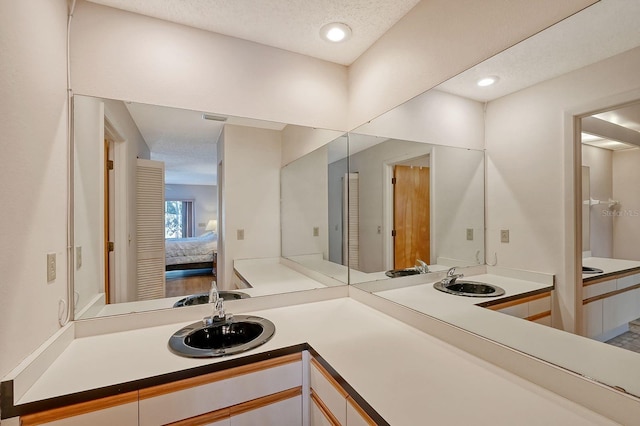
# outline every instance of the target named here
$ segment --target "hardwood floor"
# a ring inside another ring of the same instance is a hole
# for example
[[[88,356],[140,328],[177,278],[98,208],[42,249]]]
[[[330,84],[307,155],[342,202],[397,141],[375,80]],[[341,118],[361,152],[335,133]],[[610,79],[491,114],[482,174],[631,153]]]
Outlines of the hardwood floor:
[[[210,290],[212,281],[215,277],[210,269],[197,269],[199,270],[175,271],[168,271],[166,274],[166,282],[165,286],[166,290],[166,297],[183,296],[200,293],[206,293]]]

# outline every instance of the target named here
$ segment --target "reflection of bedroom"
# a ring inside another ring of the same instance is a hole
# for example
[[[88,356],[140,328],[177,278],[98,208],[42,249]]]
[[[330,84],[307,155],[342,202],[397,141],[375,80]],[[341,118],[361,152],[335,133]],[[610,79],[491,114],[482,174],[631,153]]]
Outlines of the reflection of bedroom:
[[[131,103],[127,107],[150,151],[149,160],[164,163],[164,221],[166,282],[165,287],[165,297],[178,296],[208,291],[216,269],[218,199],[217,194],[217,140],[222,130],[223,122],[205,119],[202,113]]]

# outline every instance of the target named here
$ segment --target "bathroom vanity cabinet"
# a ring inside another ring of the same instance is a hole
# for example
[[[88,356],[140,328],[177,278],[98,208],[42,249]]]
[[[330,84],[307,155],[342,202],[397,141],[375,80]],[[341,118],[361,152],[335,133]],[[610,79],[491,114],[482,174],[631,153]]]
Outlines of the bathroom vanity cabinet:
[[[310,425],[372,425],[376,424],[315,358],[309,361],[308,351],[296,353],[145,388],[122,394],[27,415],[20,418],[21,425],[28,426],[38,425],[77,426],[90,424],[95,426],[128,425],[150,426],[165,425],[249,426],[254,425],[305,425],[304,405],[310,406]],[[304,376],[310,370],[310,380]]]
[[[377,424],[358,404],[354,399],[320,363],[315,358],[311,358],[310,367],[310,397],[311,401],[310,416],[310,426],[322,426],[326,425],[335,426],[343,425],[358,426],[376,425]]]
[[[628,323],[640,317],[640,273],[636,268],[635,270],[610,273],[600,277],[594,277],[583,280],[583,313],[584,331],[586,336],[597,340],[606,341],[628,330]]]
[[[545,325],[551,326],[552,322],[551,299],[552,292],[550,291],[534,295],[520,298],[511,301],[494,304],[486,307],[492,310]]]
[[[64,426],[90,425],[139,425],[154,426],[163,424],[180,425],[223,425],[288,424],[295,425],[302,424],[302,390],[303,380],[302,353],[293,354],[150,387],[142,388],[137,391],[28,415],[21,418],[21,424],[26,426],[44,424]]]

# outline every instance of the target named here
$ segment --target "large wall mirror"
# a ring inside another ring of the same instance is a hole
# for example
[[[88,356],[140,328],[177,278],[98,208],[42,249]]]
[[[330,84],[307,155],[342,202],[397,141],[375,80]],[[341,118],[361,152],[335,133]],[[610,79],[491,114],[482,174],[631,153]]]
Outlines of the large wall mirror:
[[[599,256],[638,263],[637,236],[640,231],[637,198],[637,142],[629,141],[618,152],[590,146],[582,147],[583,179],[574,172],[573,156],[580,158],[580,145],[574,146],[572,129],[574,116],[580,115],[624,127],[638,141],[638,100],[640,91],[640,34],[637,30],[640,3],[603,0],[354,130],[355,137],[378,138],[378,149],[391,142],[401,150],[397,157],[410,156],[407,142],[433,144],[432,157],[414,165],[414,169],[431,165],[434,179],[438,177],[438,151],[485,150],[486,191],[479,189],[478,194],[486,202],[487,224],[482,247],[475,247],[465,234],[478,231],[472,217],[449,218],[457,225],[450,237],[460,238],[457,252],[441,256],[462,264],[482,263],[514,268],[528,264],[527,270],[556,274],[556,313],[571,316],[581,322],[592,313],[582,313],[582,301],[575,301],[575,312],[559,311],[574,303],[573,296],[581,293],[582,282],[572,274],[574,258],[580,256],[581,247],[561,261],[534,263],[532,259],[549,260],[549,252],[561,260],[565,255],[563,244],[573,245],[560,237],[566,232],[572,232],[583,213],[590,216],[581,234],[589,262]],[[517,350],[612,386],[619,386],[634,395],[640,395],[639,375],[640,354],[561,331],[544,334],[558,337],[543,343],[510,331],[512,323],[526,321],[504,315],[487,316],[487,322],[471,320],[454,309],[437,306],[428,314]],[[503,246],[497,236],[500,223],[516,223],[524,240],[516,253],[514,244]],[[581,203],[567,225],[563,225],[566,206],[564,197],[572,198],[574,192]],[[375,220],[359,218],[358,229],[375,234],[383,220],[381,212]],[[376,270],[395,267],[381,249],[377,256]],[[479,87],[476,81],[485,76],[499,76],[498,85]],[[447,164],[449,174],[473,168],[470,156],[468,166]],[[362,285],[361,288],[385,297],[382,285]],[[431,253],[428,257],[434,268],[450,263]],[[634,305],[640,318],[637,289],[625,301]],[[368,262],[376,258],[368,254],[359,267],[368,272]],[[563,183],[563,176],[576,176],[577,185]],[[357,153],[351,151],[352,171],[358,168]],[[393,287],[415,285],[415,281],[397,281]],[[475,182],[469,179],[465,196],[471,195]],[[408,307],[419,310],[419,303],[407,300]],[[467,200],[461,193],[451,191],[456,199]],[[626,311],[614,311],[609,316],[628,315]],[[437,206],[431,205],[430,213],[438,217]],[[436,237],[431,250],[441,250]],[[600,134],[599,139],[621,139]],[[513,198],[503,206],[498,200]],[[558,178],[549,183],[549,173]],[[456,217],[457,210],[452,207],[448,210]],[[598,354],[598,362],[588,350]],[[583,353],[575,355],[578,346]]]
[[[416,269],[435,272],[445,270],[453,266],[466,266],[484,263],[484,151],[351,133],[349,163],[353,195],[351,204],[354,233],[353,238],[359,243],[354,246],[351,267],[355,272],[351,276],[351,284],[392,278],[394,274]]]
[[[347,166],[347,135],[341,135],[331,142],[284,166],[281,171],[281,206],[282,256],[311,270],[316,271],[345,284],[349,282],[348,267],[348,225],[345,210],[348,189]]]
[[[333,208],[340,209],[342,189],[333,202],[328,196],[332,176],[342,180],[344,173],[330,164],[346,158],[347,142],[341,132],[310,128],[133,102],[76,95],[74,99],[74,137],[75,159],[74,186],[74,286],[76,319],[184,306],[204,302],[212,281],[217,280],[219,289],[228,289],[231,297],[252,297],[307,289],[303,275],[296,272],[290,283],[266,286],[243,285],[242,291],[232,293],[238,262],[251,265],[254,260],[279,262],[281,254],[294,258],[315,253],[328,259],[329,219]],[[281,151],[286,143],[302,144],[311,139],[315,145],[335,141],[283,167],[281,188]],[[300,210],[287,201],[303,194],[315,204],[302,203]],[[290,187],[287,182],[312,185],[312,189]],[[262,150],[261,155],[246,157],[246,150]],[[341,280],[329,284],[347,284],[346,274]],[[222,180],[231,188],[224,194]],[[329,274],[320,268],[319,273]]]

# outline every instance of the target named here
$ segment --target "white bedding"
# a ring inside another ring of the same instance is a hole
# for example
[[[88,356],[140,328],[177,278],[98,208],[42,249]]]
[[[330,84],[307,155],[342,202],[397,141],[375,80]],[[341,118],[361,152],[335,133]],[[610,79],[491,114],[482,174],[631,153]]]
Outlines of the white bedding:
[[[192,238],[170,239],[165,239],[166,264],[169,265],[213,261],[213,254],[217,249],[217,235],[212,232],[208,232],[198,237]]]

